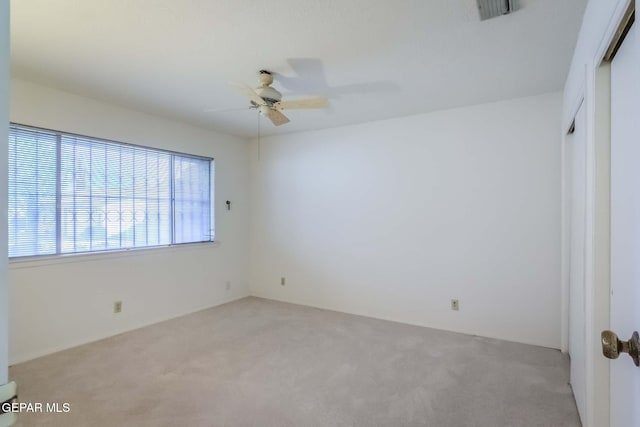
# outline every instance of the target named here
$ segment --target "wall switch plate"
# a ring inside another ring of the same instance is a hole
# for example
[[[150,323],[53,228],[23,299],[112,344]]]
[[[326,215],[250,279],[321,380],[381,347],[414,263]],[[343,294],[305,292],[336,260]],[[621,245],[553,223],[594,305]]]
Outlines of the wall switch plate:
[[[120,313],[122,310],[122,301],[116,301],[115,303],[114,301],[113,312],[116,313]]]
[[[281,283],[280,281],[281,286],[285,286],[285,277],[281,277]]]
[[[225,288],[228,292],[231,288],[231,283],[230,281],[226,281],[225,284]]]
[[[451,302],[451,309],[455,311],[459,311],[459,300],[457,299],[452,299]]]

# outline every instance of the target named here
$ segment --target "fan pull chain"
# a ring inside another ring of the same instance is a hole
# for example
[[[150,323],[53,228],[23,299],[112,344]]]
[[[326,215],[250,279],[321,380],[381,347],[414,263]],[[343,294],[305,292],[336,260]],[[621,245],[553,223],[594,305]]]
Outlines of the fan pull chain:
[[[261,120],[260,116],[261,116],[260,112],[258,110],[257,118],[258,116],[258,126],[257,124],[258,132],[258,160],[260,160],[261,150],[261,145],[260,128],[260,124]]]

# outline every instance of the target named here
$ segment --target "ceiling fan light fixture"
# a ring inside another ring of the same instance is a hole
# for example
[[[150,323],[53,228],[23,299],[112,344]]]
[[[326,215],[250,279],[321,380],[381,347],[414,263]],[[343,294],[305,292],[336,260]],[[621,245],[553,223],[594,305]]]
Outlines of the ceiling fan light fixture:
[[[282,98],[282,94],[271,86],[260,86],[255,89],[256,93],[268,103],[272,104],[281,100]]]

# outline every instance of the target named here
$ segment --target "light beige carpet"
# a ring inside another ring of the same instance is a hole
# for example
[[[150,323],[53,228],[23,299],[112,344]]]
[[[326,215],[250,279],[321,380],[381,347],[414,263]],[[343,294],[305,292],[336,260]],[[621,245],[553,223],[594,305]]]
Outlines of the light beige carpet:
[[[164,426],[375,426],[490,427],[543,426],[556,427],[580,425],[568,381],[568,361],[559,351],[418,327],[253,298],[245,299],[13,366],[9,375],[19,383],[21,402],[69,402],[70,413],[21,415],[18,426],[63,426],[67,427]]]

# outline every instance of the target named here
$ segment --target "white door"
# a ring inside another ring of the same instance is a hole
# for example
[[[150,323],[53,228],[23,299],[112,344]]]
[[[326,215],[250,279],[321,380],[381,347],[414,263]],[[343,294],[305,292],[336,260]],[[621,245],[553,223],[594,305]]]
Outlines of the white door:
[[[586,372],[585,349],[586,342],[585,327],[585,254],[586,190],[586,153],[585,110],[583,102],[575,118],[575,130],[567,139],[566,155],[570,163],[567,167],[569,174],[569,181],[567,186],[570,192],[571,203],[569,208],[570,228],[569,244],[570,248],[569,291],[570,308],[569,313],[569,352],[571,359],[571,365],[570,380],[579,413],[582,421],[586,415]]]
[[[634,330],[640,330],[640,37],[640,25],[635,23],[630,30],[612,63],[611,108],[611,298],[611,329],[623,340],[629,340]],[[619,359],[610,362],[611,376],[611,427],[640,426],[640,368],[636,367],[629,356],[622,354]]]

